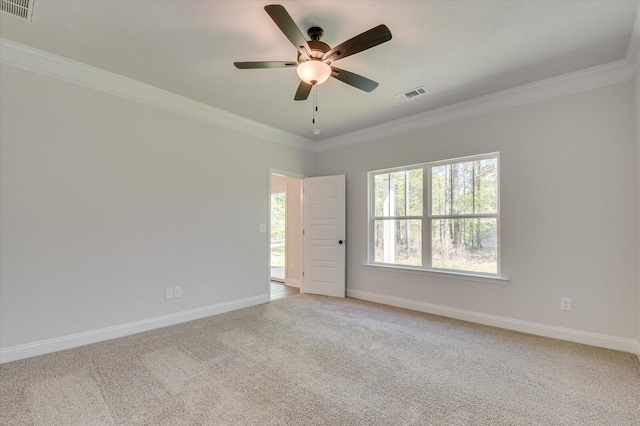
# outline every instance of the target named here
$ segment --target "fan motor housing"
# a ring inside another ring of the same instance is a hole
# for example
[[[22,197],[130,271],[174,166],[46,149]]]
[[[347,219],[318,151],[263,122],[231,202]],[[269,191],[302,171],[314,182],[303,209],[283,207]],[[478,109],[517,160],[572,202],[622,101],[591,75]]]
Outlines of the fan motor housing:
[[[315,59],[321,59],[325,52],[331,50],[330,46],[323,42],[315,40],[309,40],[308,43],[309,47],[311,50],[311,57]],[[298,54],[298,63],[301,63],[301,54]]]

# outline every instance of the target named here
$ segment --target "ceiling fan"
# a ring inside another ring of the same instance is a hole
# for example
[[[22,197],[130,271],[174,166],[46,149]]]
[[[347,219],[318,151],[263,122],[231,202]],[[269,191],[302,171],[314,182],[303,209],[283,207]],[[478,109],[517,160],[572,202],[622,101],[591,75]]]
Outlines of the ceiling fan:
[[[392,36],[388,28],[384,25],[379,25],[352,38],[333,48],[320,41],[324,31],[319,27],[309,27],[308,34],[310,40],[306,40],[293,20],[284,7],[280,5],[266,5],[265,10],[284,34],[296,48],[298,52],[297,62],[287,61],[233,62],[235,66],[240,69],[281,68],[296,67],[298,75],[301,81],[293,100],[306,100],[314,85],[323,83],[331,76],[347,84],[367,92],[371,92],[378,86],[377,82],[351,72],[330,65],[334,62],[391,40]]]

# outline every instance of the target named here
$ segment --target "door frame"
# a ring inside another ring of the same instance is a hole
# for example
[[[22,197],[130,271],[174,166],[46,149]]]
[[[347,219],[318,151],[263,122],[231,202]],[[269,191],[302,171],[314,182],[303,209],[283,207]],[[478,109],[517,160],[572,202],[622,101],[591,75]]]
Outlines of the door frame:
[[[272,175],[275,174],[300,179],[307,177],[299,173],[271,168],[269,168],[268,173],[267,222],[267,257],[266,280],[266,287],[269,300],[271,302],[270,282],[271,284],[271,201],[272,179]],[[300,241],[301,253],[300,253],[302,265],[304,265],[304,261],[303,220],[300,220]],[[300,196],[300,210],[302,215],[304,215],[303,208],[304,199]],[[300,293],[304,293],[303,289],[304,285],[302,279],[300,287]],[[286,275],[286,268],[285,270],[285,277]]]

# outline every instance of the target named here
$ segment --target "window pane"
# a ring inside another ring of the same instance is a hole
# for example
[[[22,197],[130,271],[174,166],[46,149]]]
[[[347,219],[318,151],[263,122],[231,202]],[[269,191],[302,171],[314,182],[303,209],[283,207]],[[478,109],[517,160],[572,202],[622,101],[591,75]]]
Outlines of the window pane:
[[[474,163],[475,175],[475,213],[497,213],[498,202],[497,189],[497,158],[475,161]]]
[[[432,219],[432,246],[431,250],[432,256],[432,267],[437,268],[486,273],[497,273],[497,218],[474,219]]]
[[[450,191],[452,192],[451,201],[450,214],[473,214],[473,162],[465,162],[450,165],[450,182],[451,180]]]
[[[417,169],[415,170],[411,170],[407,172],[408,177],[409,195],[408,206],[409,204],[409,216],[423,216],[423,169]]]
[[[447,206],[450,204],[448,200],[450,195],[448,182],[449,172],[449,166],[440,166],[431,168],[431,188],[432,186],[431,214],[436,215],[443,215],[448,213]]]
[[[432,198],[431,215],[453,215],[491,213],[496,213],[498,205],[497,186],[497,158],[483,160],[457,163],[433,167],[431,184]]]
[[[400,172],[395,172],[390,174],[390,189],[391,193],[390,200],[390,208],[388,216],[406,216],[406,190],[405,179],[406,173],[402,171]]]
[[[384,216],[385,204],[386,201],[386,207],[388,210],[388,199],[385,199],[385,194],[387,194],[389,185],[389,174],[380,174],[375,176],[374,180],[375,186],[375,216],[380,217]]]
[[[376,220],[374,226],[374,253],[375,262],[393,264],[417,266],[422,266],[422,220],[418,219],[406,220]]]
[[[374,197],[375,217],[405,216],[409,215],[416,216],[422,216],[423,212],[423,191],[422,168],[413,170],[379,174],[374,176]]]

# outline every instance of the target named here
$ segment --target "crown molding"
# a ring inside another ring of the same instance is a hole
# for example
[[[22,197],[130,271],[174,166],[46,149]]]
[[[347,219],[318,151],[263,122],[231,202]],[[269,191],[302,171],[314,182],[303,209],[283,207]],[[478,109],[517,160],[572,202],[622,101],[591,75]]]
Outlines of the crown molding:
[[[322,152],[341,147],[374,141],[420,129],[496,111],[587,90],[632,80],[634,76],[634,69],[626,59],[616,61],[581,70],[496,92],[395,120],[317,142],[316,152]]]
[[[626,60],[630,63],[634,70],[636,74],[640,64],[640,7],[639,7],[636,14],[635,22],[629,44],[626,53]]]
[[[632,80],[637,70],[640,54],[640,18],[636,18],[633,34],[627,52],[627,59],[620,60],[504,90],[449,105],[320,141],[315,141],[158,88],[144,83],[6,39],[0,37],[0,63],[9,65],[157,107],[270,141],[313,152],[322,152],[345,146],[369,142],[408,132],[525,104]]]
[[[125,98],[208,122],[213,124],[274,142],[309,151],[314,151],[315,142],[303,137],[214,107],[155,87],[135,80],[12,41],[4,38],[0,38],[0,63],[23,69],[107,93]]]

